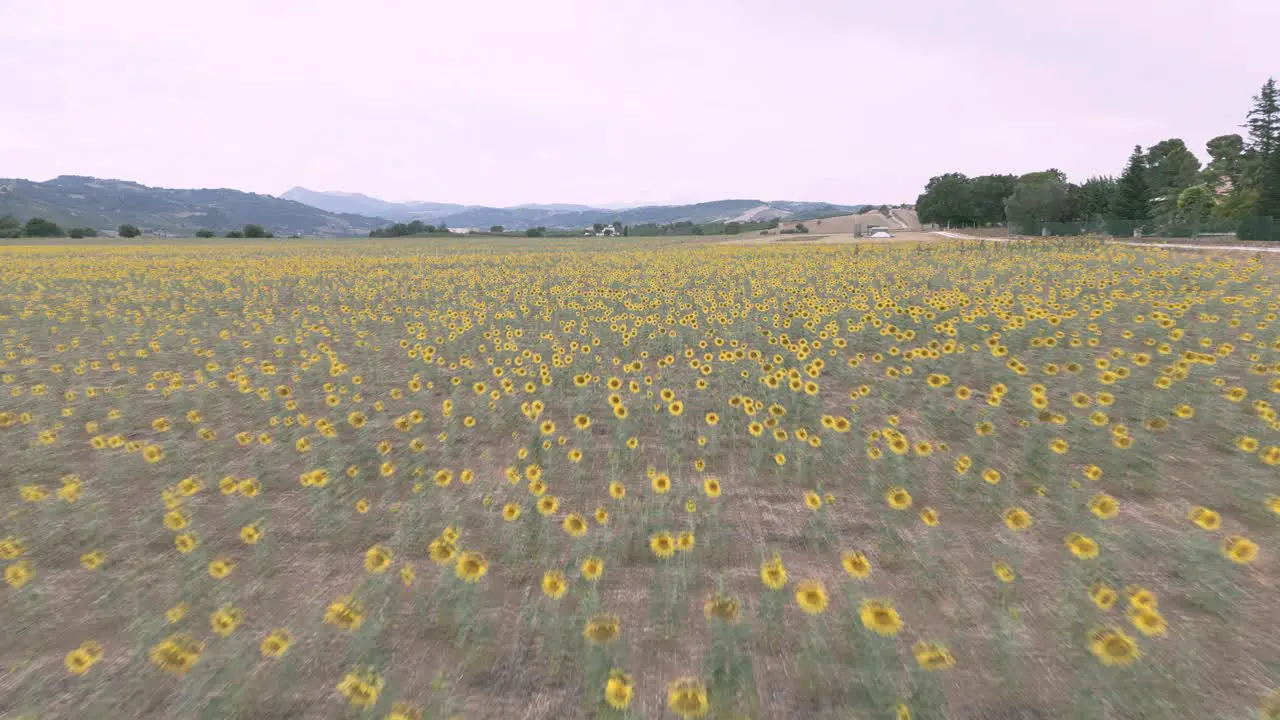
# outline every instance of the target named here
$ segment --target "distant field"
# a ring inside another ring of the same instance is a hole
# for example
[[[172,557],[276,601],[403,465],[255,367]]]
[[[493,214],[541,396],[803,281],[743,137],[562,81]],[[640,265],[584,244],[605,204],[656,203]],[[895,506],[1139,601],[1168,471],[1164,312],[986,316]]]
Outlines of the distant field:
[[[1253,718],[1280,681],[1280,631],[1275,624],[1279,536],[1280,266],[1272,259],[1062,241],[982,244],[911,235],[899,241],[739,243],[743,238],[483,238],[51,243],[0,246],[0,492],[7,513],[0,533],[1,717],[166,718],[1050,718]]]

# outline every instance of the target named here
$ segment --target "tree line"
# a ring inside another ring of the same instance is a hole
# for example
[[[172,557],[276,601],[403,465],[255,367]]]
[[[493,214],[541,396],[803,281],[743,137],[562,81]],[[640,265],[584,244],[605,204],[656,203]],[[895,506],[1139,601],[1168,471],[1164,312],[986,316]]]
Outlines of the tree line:
[[[1165,139],[1145,149],[1136,145],[1120,175],[1091,177],[1081,184],[1072,183],[1057,168],[1023,175],[987,175],[970,178],[959,172],[932,177],[915,204],[921,222],[950,226],[985,226],[1007,224],[1012,230],[1033,235],[1052,223],[1081,223],[1116,234],[1134,232],[1180,234],[1207,226],[1235,229],[1242,239],[1280,239],[1280,222],[1258,223],[1259,218],[1280,218],[1280,99],[1274,79],[1268,79],[1256,97],[1243,125],[1248,135],[1228,134],[1210,139],[1205,147],[1210,160],[1204,166],[1180,138]]]
[[[74,239],[99,236],[98,230],[91,227],[76,227],[64,229],[55,222],[42,218],[30,218],[24,224],[14,215],[0,215],[0,238],[8,239],[28,237],[33,238],[53,238],[68,237]],[[231,230],[223,234],[227,238],[251,238],[262,239],[275,237],[274,233],[257,224],[247,224],[240,230]],[[126,223],[117,227],[117,236],[124,238],[134,238],[143,234],[142,230],[135,225]],[[216,232],[203,228],[194,234],[199,238],[216,238]]]

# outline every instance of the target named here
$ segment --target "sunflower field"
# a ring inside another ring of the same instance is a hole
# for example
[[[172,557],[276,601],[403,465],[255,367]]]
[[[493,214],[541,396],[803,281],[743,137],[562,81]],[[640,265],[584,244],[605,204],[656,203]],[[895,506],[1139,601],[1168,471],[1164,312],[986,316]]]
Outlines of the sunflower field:
[[[1225,718],[1280,717],[1280,592],[1276,551],[1280,544],[1280,269],[1273,259],[1074,242],[776,246],[592,238],[580,241],[364,241],[0,247],[0,629],[0,716],[8,718]]]

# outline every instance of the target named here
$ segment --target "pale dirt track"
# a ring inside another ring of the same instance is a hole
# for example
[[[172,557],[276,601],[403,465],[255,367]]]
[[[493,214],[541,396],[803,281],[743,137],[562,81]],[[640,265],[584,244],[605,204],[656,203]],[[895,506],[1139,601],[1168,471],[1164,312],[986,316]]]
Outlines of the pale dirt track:
[[[1107,244],[1154,248],[1166,248],[1185,249],[1275,253],[1280,252],[1280,247],[1270,247],[1231,245],[1217,245],[1182,243],[1150,243],[1114,240],[1107,240]],[[956,239],[985,240],[996,242],[1017,242],[1017,238],[982,237],[949,231],[935,231],[930,234]]]

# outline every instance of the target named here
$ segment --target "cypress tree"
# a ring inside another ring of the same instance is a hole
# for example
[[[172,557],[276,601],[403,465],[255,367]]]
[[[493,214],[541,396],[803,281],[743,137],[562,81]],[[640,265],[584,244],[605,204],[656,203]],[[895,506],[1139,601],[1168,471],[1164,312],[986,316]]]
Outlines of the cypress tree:
[[[1127,223],[1132,223],[1134,227],[1141,227],[1151,220],[1150,191],[1145,178],[1147,172],[1145,157],[1141,146],[1135,146],[1128,163],[1117,183],[1115,199],[1113,205],[1113,219]]]

